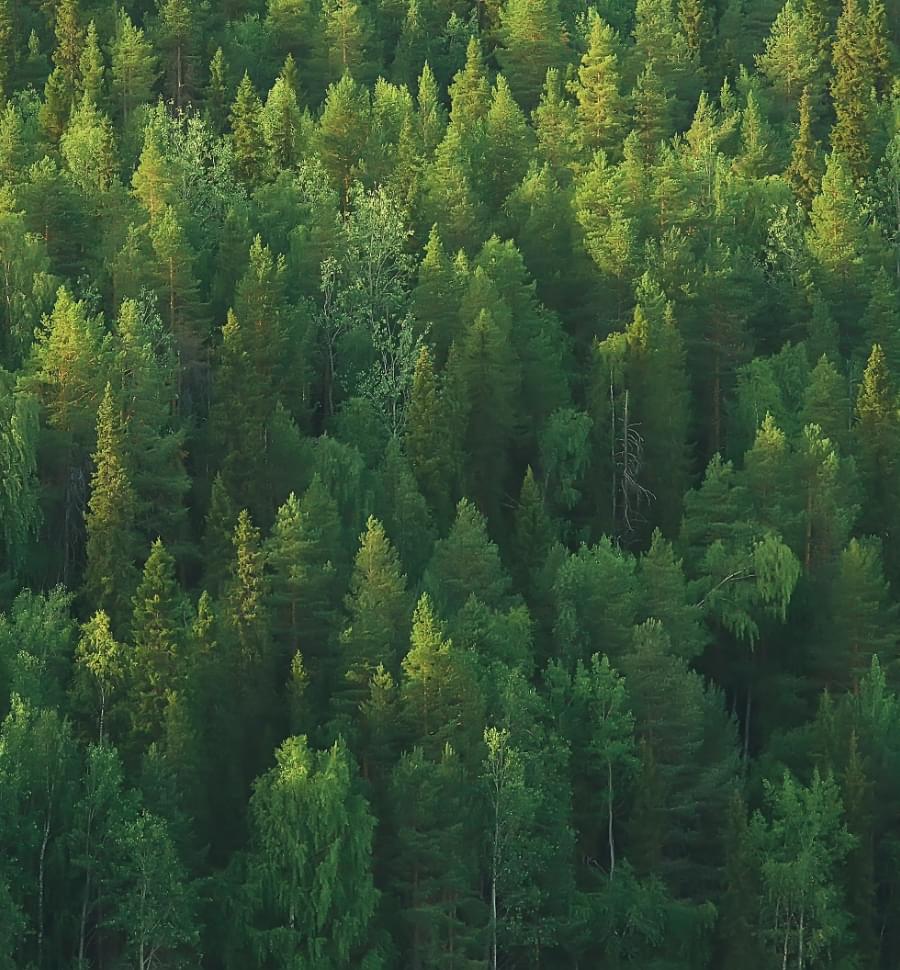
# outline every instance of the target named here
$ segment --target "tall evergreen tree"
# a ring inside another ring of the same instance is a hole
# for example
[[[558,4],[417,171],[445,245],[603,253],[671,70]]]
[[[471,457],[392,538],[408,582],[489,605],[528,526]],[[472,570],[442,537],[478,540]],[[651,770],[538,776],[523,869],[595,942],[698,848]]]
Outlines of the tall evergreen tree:
[[[93,457],[94,471],[92,475],[88,508],[85,518],[87,532],[85,585],[92,602],[106,610],[115,624],[121,628],[126,621],[128,604],[137,581],[137,539],[135,527],[136,500],[130,478],[124,424],[111,387],[108,383],[97,413],[97,442]]]
[[[536,108],[548,68],[563,69],[568,58],[568,38],[563,25],[559,7],[555,0],[506,0],[500,11],[500,24],[499,33],[501,41],[498,57],[501,66],[517,99],[527,111]]]

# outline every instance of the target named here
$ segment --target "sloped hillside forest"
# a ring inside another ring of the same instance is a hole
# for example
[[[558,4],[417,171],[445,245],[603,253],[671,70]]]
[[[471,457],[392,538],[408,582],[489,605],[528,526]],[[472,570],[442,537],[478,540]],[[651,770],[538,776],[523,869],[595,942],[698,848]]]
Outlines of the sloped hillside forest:
[[[0,0],[0,970],[620,970],[896,970],[900,946],[900,0],[503,0]]]

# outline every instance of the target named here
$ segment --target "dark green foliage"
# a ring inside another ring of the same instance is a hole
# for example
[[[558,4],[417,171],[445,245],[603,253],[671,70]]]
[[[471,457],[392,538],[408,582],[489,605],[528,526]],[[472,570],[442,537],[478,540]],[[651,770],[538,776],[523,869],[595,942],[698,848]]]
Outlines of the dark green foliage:
[[[0,0],[0,773],[0,967],[364,970],[892,969],[900,963],[900,621],[900,247],[897,0],[604,0],[221,0]]]

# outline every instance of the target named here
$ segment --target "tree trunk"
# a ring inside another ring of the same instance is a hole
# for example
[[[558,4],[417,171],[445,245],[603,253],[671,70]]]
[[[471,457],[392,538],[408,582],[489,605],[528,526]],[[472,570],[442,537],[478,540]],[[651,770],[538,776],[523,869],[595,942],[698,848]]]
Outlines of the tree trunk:
[[[744,727],[743,738],[743,761],[745,766],[748,764],[750,728],[752,708],[752,682],[747,688],[745,707]]]
[[[39,969],[44,965],[42,960],[44,937],[44,899],[45,865],[46,850],[48,845],[51,827],[51,807],[48,805],[39,858],[39,885],[38,908],[38,936],[37,945],[38,954],[37,963]]]
[[[613,823],[613,781],[611,760],[607,760],[608,776],[608,840],[610,856],[610,870],[609,875],[610,881],[613,879],[616,862]]]

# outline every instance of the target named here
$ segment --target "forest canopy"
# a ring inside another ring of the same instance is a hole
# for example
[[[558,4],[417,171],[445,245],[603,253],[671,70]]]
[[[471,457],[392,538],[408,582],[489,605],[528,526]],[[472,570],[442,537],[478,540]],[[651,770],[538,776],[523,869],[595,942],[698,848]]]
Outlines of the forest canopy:
[[[896,969],[900,957],[900,1],[875,0],[391,0],[0,0],[0,968],[273,970]]]

